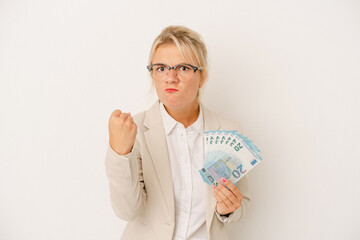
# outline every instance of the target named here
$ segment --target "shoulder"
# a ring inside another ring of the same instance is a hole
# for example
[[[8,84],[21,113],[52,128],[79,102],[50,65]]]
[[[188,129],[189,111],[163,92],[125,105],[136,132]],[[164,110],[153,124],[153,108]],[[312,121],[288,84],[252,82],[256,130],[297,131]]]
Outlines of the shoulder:
[[[144,121],[146,111],[141,111],[143,112],[138,113],[133,116],[134,122],[138,125]]]
[[[147,114],[154,115],[155,113],[155,116],[157,112],[160,112],[159,107],[159,101],[155,101],[151,107],[145,110],[135,114],[132,116],[135,123],[139,126],[139,125],[143,125],[144,122],[147,117]]]
[[[144,128],[148,128],[151,126],[155,123],[156,124],[161,121],[159,102],[160,101],[155,101],[155,103],[148,109],[139,113],[135,114],[133,117],[134,121],[137,125],[139,127],[144,130],[146,129]]]

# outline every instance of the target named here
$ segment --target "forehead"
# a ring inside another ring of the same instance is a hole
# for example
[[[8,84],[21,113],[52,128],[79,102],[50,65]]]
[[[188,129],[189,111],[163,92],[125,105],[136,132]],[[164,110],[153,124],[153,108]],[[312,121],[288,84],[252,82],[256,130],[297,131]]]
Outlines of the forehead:
[[[165,63],[171,66],[181,63],[189,63],[195,65],[196,65],[195,61],[192,59],[196,59],[195,58],[194,54],[190,51],[186,49],[183,50],[183,52],[184,56],[183,56],[178,48],[175,44],[163,44],[158,47],[155,52],[153,58],[152,63]]]

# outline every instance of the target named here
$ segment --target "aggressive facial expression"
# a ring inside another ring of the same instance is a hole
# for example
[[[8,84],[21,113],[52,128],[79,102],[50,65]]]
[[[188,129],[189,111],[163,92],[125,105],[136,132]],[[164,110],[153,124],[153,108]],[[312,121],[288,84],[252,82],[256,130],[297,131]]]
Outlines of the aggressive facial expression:
[[[203,85],[204,82],[199,71],[200,70],[196,71],[191,79],[182,79],[177,77],[174,69],[171,69],[168,74],[164,79],[154,79],[155,88],[159,99],[167,108],[176,109],[180,109],[185,108],[197,101],[197,94],[199,90]],[[164,63],[172,67],[176,65],[182,63],[189,63],[184,59],[179,50],[175,44],[165,44],[159,46],[156,50],[153,58],[152,63]],[[155,69],[151,70],[155,72]],[[194,64],[197,66],[199,64]]]

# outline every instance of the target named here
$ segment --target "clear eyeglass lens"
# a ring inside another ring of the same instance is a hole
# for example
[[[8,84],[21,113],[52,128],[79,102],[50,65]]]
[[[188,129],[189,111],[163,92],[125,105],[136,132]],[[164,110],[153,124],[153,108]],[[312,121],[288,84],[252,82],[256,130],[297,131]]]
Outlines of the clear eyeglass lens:
[[[194,72],[193,68],[187,65],[178,65],[175,69],[176,75],[179,79],[183,80],[187,80],[192,78],[194,74]],[[166,78],[169,73],[169,71],[166,65],[160,64],[155,64],[152,68],[152,74],[155,79],[162,80]]]

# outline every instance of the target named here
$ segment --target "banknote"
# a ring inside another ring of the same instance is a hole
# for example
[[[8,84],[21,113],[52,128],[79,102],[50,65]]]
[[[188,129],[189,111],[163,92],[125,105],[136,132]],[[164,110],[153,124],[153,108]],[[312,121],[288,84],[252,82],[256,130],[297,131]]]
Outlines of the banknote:
[[[204,167],[199,172],[203,180],[210,185],[220,181],[219,178],[225,178],[235,183],[248,173],[252,168],[262,161],[262,159],[259,155],[260,151],[253,143],[250,139],[240,134],[235,130],[231,131],[223,130],[218,130],[214,131],[208,131],[204,133],[205,151]]]

